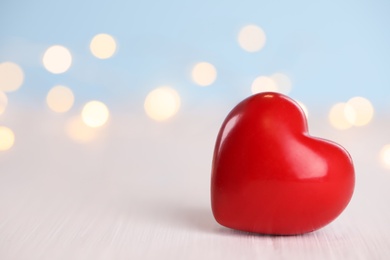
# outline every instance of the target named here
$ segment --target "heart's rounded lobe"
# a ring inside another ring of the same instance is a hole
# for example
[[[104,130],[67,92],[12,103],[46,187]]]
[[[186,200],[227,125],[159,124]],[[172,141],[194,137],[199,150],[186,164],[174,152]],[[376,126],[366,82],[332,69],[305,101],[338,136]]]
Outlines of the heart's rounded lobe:
[[[346,150],[339,145],[330,141],[309,136],[305,116],[298,104],[286,96],[277,93],[267,92],[254,95],[241,102],[229,113],[222,126],[218,135],[215,147],[213,159],[211,185],[211,198],[212,210],[215,218],[221,225],[238,230],[267,234],[289,235],[310,232],[320,228],[331,222],[345,209],[353,194],[355,180],[352,159]]]

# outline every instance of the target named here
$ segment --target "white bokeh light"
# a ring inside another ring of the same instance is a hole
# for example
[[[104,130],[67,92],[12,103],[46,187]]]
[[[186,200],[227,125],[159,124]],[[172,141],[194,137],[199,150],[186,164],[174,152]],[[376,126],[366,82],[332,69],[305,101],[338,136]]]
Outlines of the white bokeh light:
[[[10,128],[2,126],[0,126],[0,151],[5,151],[11,149],[14,144],[15,140],[15,136],[13,132]]]
[[[380,154],[380,159],[382,164],[385,168],[390,169],[390,144],[387,144],[381,149]]]
[[[97,132],[96,128],[92,128],[88,126],[85,124],[80,116],[76,116],[71,118],[70,118],[66,125],[65,129],[67,134],[72,140],[83,143],[88,142],[95,140],[98,136],[98,132]]]
[[[371,103],[368,99],[361,97],[354,97],[349,100],[348,100],[347,104],[351,107],[354,112],[353,111],[353,116],[347,116],[347,119],[352,125],[357,126],[362,126],[366,125],[372,120],[374,113],[374,109]]]
[[[263,30],[259,27],[255,25],[247,25],[240,30],[238,37],[238,42],[241,48],[249,52],[256,52],[262,49],[264,46],[266,42],[266,36]]]
[[[195,65],[192,70],[192,78],[195,83],[201,86],[207,86],[213,84],[217,77],[217,71],[214,65],[211,64],[207,62],[200,62]]]
[[[109,111],[106,105],[103,103],[99,101],[90,101],[84,105],[83,109],[81,114],[83,122],[88,126],[91,127],[100,127],[102,126],[108,121],[109,117]]]
[[[254,94],[262,92],[268,92],[268,91],[272,92],[276,92],[278,91],[278,87],[276,83],[272,78],[265,76],[258,76],[253,82],[251,88],[252,93]]]
[[[4,92],[0,91],[0,115],[2,115],[5,111],[8,103],[8,99],[6,94]]]
[[[15,91],[16,90],[20,88],[23,83],[24,79],[24,75],[23,71],[21,67],[15,63],[11,62],[3,62],[5,63],[0,63],[0,91],[9,92]]]
[[[329,117],[328,117],[330,122],[333,127],[340,130],[344,130],[350,128],[352,125],[346,117],[353,118],[354,114],[354,111],[352,107],[345,103],[338,103],[333,106],[332,107],[329,113]]]
[[[270,78],[276,83],[278,91],[279,92],[285,94],[289,94],[292,88],[292,86],[291,79],[286,75],[282,73],[275,73],[270,76]]]
[[[116,41],[115,40],[111,35],[107,34],[99,34],[95,36],[94,36],[90,44],[90,49],[93,55],[98,58],[101,59],[107,59],[111,57],[115,54],[117,47]]]
[[[42,61],[45,68],[50,72],[54,74],[58,74],[66,72],[70,67],[72,63],[72,56],[69,50],[63,46],[57,45],[56,45],[49,47],[44,53]]]
[[[159,121],[163,121],[168,119],[175,115],[178,111],[180,107],[180,97],[176,91],[170,87],[166,86],[162,86],[150,92],[146,97],[144,105],[145,111],[148,116],[154,120]]]
[[[62,113],[66,112],[72,108],[74,101],[74,96],[72,90],[65,86],[58,85],[58,86],[53,87],[48,93],[46,99],[47,104],[49,108],[53,111],[58,113]]]

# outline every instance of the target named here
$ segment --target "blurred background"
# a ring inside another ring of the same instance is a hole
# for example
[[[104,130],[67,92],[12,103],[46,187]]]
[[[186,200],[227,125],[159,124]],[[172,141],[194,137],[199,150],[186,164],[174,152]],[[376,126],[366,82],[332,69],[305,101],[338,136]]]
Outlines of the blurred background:
[[[164,1],[95,1],[1,0],[0,5],[0,182],[1,235],[0,256],[36,259],[54,259],[62,247],[53,238],[85,241],[83,236],[99,237],[93,228],[99,228],[106,240],[89,240],[89,251],[77,250],[91,256],[94,246],[108,243],[113,226],[119,219],[133,223],[159,223],[187,227],[189,215],[198,216],[196,221],[214,227],[209,207],[209,182],[212,153],[219,128],[228,112],[241,100],[255,93],[266,91],[279,91],[298,101],[307,115],[311,134],[336,141],[349,150],[355,162],[357,178],[356,194],[353,201],[358,213],[365,195],[375,190],[381,208],[387,209],[389,194],[384,192],[389,183],[390,155],[390,47],[390,2],[386,0],[270,1],[243,0],[239,1],[170,0]],[[379,206],[368,202],[364,211],[375,210]],[[81,256],[69,249],[63,258]],[[136,252],[142,255],[146,252],[142,247]],[[64,231],[64,225],[75,232]],[[36,242],[26,244],[26,238]],[[100,254],[93,259],[104,259]],[[113,255],[106,251],[108,259]]]
[[[325,118],[335,104],[348,102],[351,98],[360,97],[351,101],[345,126],[336,125],[340,128],[347,128],[348,122],[363,125],[370,123],[372,114],[381,114],[389,110],[390,78],[387,74],[390,68],[389,31],[387,30],[389,5],[388,1],[319,1],[314,4],[307,1],[242,1],[238,3],[231,1],[141,1],[59,1],[55,2],[39,0],[32,3],[25,1],[5,1],[1,2],[0,31],[0,78],[2,122],[6,127],[16,111],[26,110],[50,116],[54,119],[78,116],[89,101],[96,100],[101,102],[91,106],[90,112],[100,107],[102,126],[111,115],[120,114],[150,118],[168,124],[188,114],[201,114],[202,109],[212,113],[221,109],[224,113],[242,99],[256,92],[268,90],[280,91],[301,102],[312,113],[322,112],[324,124],[328,124]],[[359,107],[366,112],[366,120],[352,111]],[[161,87],[167,87],[157,92],[152,92]]]

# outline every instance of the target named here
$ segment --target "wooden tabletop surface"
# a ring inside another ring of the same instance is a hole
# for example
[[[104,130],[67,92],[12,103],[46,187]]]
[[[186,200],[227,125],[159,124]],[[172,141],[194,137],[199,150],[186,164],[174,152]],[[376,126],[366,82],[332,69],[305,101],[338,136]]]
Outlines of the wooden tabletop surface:
[[[224,114],[181,115],[169,122],[163,123],[152,122],[142,115],[130,115],[112,116],[107,127],[101,130],[97,139],[89,143],[78,143],[68,138],[64,131],[65,117],[56,117],[46,112],[23,111],[6,122],[13,127],[17,139],[14,148],[0,154],[0,260],[70,260],[89,259],[93,260],[138,259],[235,259],[390,259],[390,171],[384,168],[378,157],[381,147],[390,141],[389,123],[385,116],[377,116],[371,124],[365,127],[341,131],[332,129],[323,117],[310,119],[311,134],[337,141],[349,150],[354,160],[356,169],[356,189],[351,203],[339,218],[321,230],[300,236],[267,236],[230,230],[217,224],[211,214],[209,194],[211,159],[216,135]]]

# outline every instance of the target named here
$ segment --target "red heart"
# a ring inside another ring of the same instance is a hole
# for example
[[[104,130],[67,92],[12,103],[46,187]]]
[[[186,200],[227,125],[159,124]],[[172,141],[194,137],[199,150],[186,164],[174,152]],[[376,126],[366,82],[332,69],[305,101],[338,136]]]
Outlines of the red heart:
[[[306,233],[320,228],[331,222],[345,209],[353,194],[355,180],[352,159],[346,150],[338,144],[322,139],[311,137],[308,133],[306,119],[302,110],[295,102],[286,96],[276,93],[268,92],[254,95],[239,103],[228,115],[221,128],[216,141],[212,167],[211,194],[212,209],[215,218],[221,225],[238,230],[267,234],[277,234],[282,235]]]

